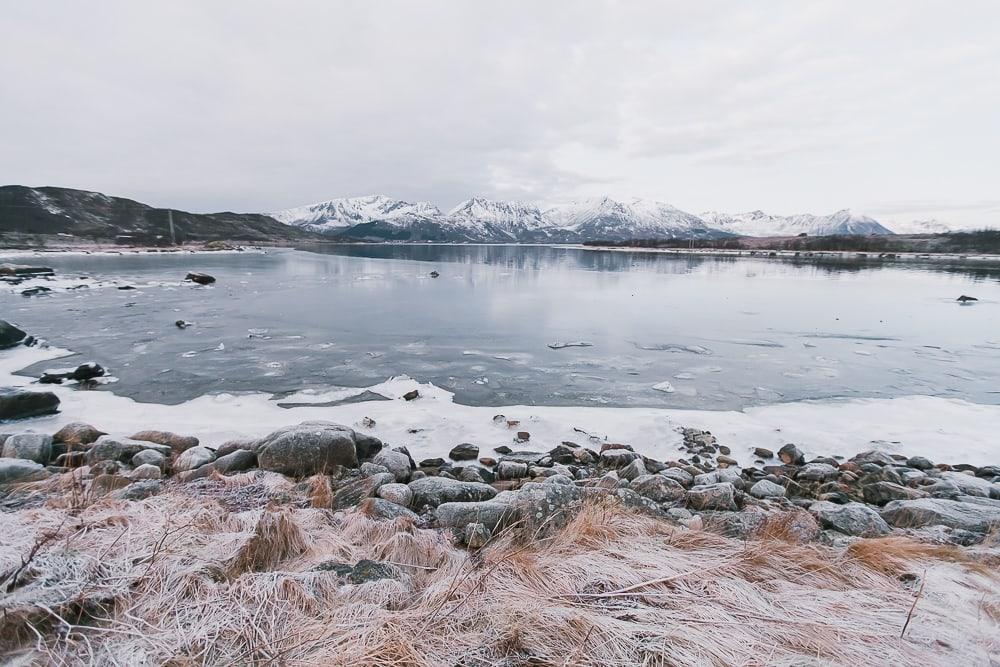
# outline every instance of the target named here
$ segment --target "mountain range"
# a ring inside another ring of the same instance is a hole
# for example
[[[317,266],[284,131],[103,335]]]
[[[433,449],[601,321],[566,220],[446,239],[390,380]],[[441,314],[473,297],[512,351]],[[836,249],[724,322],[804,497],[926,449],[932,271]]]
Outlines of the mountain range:
[[[851,235],[892,234],[891,230],[872,218],[844,210],[828,215],[777,216],[758,211],[732,215],[715,212],[694,215],[662,202],[642,199],[619,201],[606,197],[587,199],[544,208],[521,202],[471,198],[446,213],[427,202],[410,203],[379,195],[337,199],[271,213],[272,217],[287,224],[327,235],[360,239],[509,242],[579,242],[591,240],[718,238],[737,236]]]

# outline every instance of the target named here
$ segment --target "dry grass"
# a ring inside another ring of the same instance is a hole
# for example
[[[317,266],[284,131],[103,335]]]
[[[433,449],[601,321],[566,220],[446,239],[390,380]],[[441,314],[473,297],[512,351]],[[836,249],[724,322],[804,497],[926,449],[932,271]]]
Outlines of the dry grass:
[[[684,531],[606,503],[587,505],[561,528],[519,527],[497,537],[473,556],[453,546],[445,533],[415,527],[410,521],[378,522],[358,513],[334,514],[322,509],[262,506],[230,513],[219,499],[188,495],[189,484],[138,503],[99,499],[66,520],[66,509],[53,506],[0,514],[0,575],[18,567],[41,536],[52,534],[20,575],[18,589],[0,600],[0,650],[30,647],[52,664],[197,664],[433,666],[444,665],[732,665],[791,664],[811,660],[835,664],[987,664],[1000,650],[998,579],[959,550],[918,544],[897,538],[860,541],[845,552],[779,538],[788,528],[776,523],[774,536],[743,542],[700,531]],[[324,561],[354,563],[363,558],[392,563],[400,576],[349,586],[333,572],[312,569]],[[286,489],[281,480],[257,473],[211,482],[230,494],[250,486]],[[925,571],[924,588],[904,638],[899,635],[916,596],[914,583],[900,580],[898,573]],[[322,485],[315,481],[308,496],[323,495]]]

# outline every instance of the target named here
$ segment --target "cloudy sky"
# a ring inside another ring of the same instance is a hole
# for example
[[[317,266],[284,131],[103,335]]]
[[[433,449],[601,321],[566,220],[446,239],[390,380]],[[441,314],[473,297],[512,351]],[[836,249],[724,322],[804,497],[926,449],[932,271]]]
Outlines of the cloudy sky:
[[[97,2],[0,0],[0,182],[85,188],[190,210],[267,211],[336,197],[378,193],[450,207],[472,194],[547,203],[597,195],[656,198],[690,211],[828,212],[847,207],[888,220],[937,218],[964,225],[998,223],[1000,212],[1000,2],[879,0],[544,2],[242,1]]]

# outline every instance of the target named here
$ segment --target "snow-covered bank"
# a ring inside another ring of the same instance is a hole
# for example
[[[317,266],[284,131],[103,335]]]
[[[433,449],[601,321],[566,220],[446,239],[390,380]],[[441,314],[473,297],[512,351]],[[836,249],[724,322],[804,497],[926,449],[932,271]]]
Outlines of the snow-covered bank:
[[[416,459],[443,455],[460,442],[475,442],[486,455],[493,447],[512,444],[517,431],[527,431],[532,437],[517,448],[544,451],[566,440],[590,446],[604,441],[627,443],[648,456],[661,460],[679,457],[680,427],[710,429],[741,463],[750,463],[754,446],[774,449],[793,441],[809,455],[849,455],[874,448],[951,463],[994,464],[1000,459],[1000,406],[923,396],[888,399],[860,399],[787,403],[754,408],[741,412],[636,408],[524,406],[478,407],[456,404],[450,392],[403,376],[366,388],[344,388],[322,393],[305,392],[279,399],[265,394],[210,394],[178,405],[143,403],[105,391],[84,391],[62,386],[37,387],[56,392],[62,402],[59,414],[6,424],[4,431],[34,430],[50,434],[66,423],[83,420],[109,432],[127,434],[146,429],[163,429],[196,436],[211,447],[234,437],[260,436],[276,428],[307,420],[321,419],[344,423],[393,445],[406,445]],[[22,347],[0,353],[0,386],[27,386],[32,379],[12,374],[27,365],[69,354],[63,349]],[[393,400],[338,405],[320,405],[359,395],[367,389]],[[418,388],[420,398],[406,402],[402,394]],[[317,403],[285,409],[280,404]],[[366,417],[376,422],[368,428]],[[507,420],[520,422],[508,427]]]

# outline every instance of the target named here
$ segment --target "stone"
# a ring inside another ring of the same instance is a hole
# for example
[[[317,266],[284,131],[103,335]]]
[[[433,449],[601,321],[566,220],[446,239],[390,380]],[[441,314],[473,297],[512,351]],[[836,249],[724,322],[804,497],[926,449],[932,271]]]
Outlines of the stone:
[[[801,467],[796,474],[795,479],[802,481],[824,481],[836,479],[839,474],[839,469],[832,465],[825,463],[808,463]]]
[[[53,392],[39,392],[29,391],[17,388],[2,388],[0,392],[0,420],[14,420],[56,413],[60,403],[59,399]]]
[[[470,466],[461,467],[457,475],[457,479],[464,481],[475,482],[492,483],[495,479],[495,475],[489,471],[478,467],[479,466],[468,465]],[[551,473],[551,469],[540,469]],[[532,470],[538,470],[537,468]],[[528,473],[531,474],[531,470]]]
[[[422,468],[441,468],[450,465],[446,460],[440,457],[435,457],[433,458],[424,459],[419,462],[418,466]]]
[[[402,394],[405,401],[412,401],[418,398],[420,395],[419,390],[415,389]]]
[[[24,331],[4,320],[0,320],[0,349],[7,349],[19,345],[23,343],[27,335]]]
[[[686,487],[691,485],[694,480],[694,476],[682,468],[670,467],[660,473],[660,474],[677,482]]]
[[[0,458],[0,485],[11,483],[33,481],[43,479],[49,475],[44,466],[36,462],[24,459]]]
[[[527,476],[529,468],[527,463],[507,460],[501,460],[496,469],[497,477],[501,479],[519,479]]]
[[[962,494],[972,496],[986,497],[996,499],[1000,499],[1000,486],[982,478],[960,472],[948,471],[940,473],[940,479],[953,484],[958,487]]]
[[[103,496],[119,489],[121,489],[131,484],[131,480],[121,475],[109,474],[99,474],[90,483],[89,491],[93,497],[98,497]]]
[[[805,455],[793,444],[789,443],[780,448],[778,452],[779,459],[786,465],[802,465],[805,461]]]
[[[649,472],[641,458],[636,458],[619,470],[619,476],[624,479],[631,481],[645,475]]]
[[[415,513],[405,507],[384,499],[375,497],[376,498],[366,498],[360,501],[358,505],[358,511],[366,516],[379,520],[393,520],[401,518],[408,519],[415,522],[419,520],[419,516]]]
[[[872,464],[880,466],[894,465],[896,461],[891,455],[885,452],[877,450],[871,450],[859,453],[851,458],[850,461],[859,465],[868,464]]]
[[[160,467],[153,464],[147,463],[139,465],[130,472],[128,476],[133,480],[156,480],[162,478],[162,471]]]
[[[53,441],[57,443],[63,443],[69,446],[74,447],[88,445],[94,442],[101,436],[107,434],[84,422],[72,422],[59,429],[53,436]]]
[[[631,480],[630,488],[641,495],[659,503],[677,502],[685,497],[684,487],[677,481],[660,474],[647,474],[635,478]]]
[[[252,451],[255,441],[251,439],[233,439],[225,442],[215,449],[216,456],[220,458],[238,450],[245,450]]]
[[[526,442],[530,440],[530,433],[526,431],[519,431],[516,433],[515,440],[518,442]]]
[[[193,272],[188,272],[185,277],[185,281],[189,281],[201,285],[208,285],[216,282],[216,278],[208,274]]]
[[[65,452],[56,457],[54,464],[55,466],[60,467],[73,468],[82,466],[85,462],[85,451],[68,451],[70,452]]]
[[[408,455],[399,451],[382,449],[373,457],[372,462],[378,465],[382,465],[392,473],[397,482],[404,483],[409,481],[411,473],[411,461]]]
[[[891,525],[902,528],[917,528],[925,526],[939,525],[979,533],[985,533],[1000,528],[1000,504],[994,505],[967,501],[935,498],[923,498],[914,500],[897,500],[888,503],[882,511],[882,517]],[[966,495],[959,498],[969,499]]]
[[[892,531],[876,510],[862,503],[852,502],[841,505],[826,501],[820,501],[811,504],[808,509],[823,528],[829,528],[850,536],[867,537],[875,537],[887,534]]]
[[[153,465],[162,470],[167,467],[168,459],[160,452],[150,449],[146,449],[137,453],[132,457],[131,462],[132,466]]]
[[[480,457],[478,462],[482,465],[486,467],[493,467],[497,465],[496,459],[489,457]]]
[[[440,477],[427,477],[409,483],[409,487],[413,494],[413,506],[418,508],[428,505],[434,508],[445,502],[474,502],[492,499],[498,493],[493,487],[482,483],[466,482]]]
[[[556,474],[549,476],[545,478],[544,483],[553,484],[574,484],[573,479],[565,474],[556,473]]]
[[[355,432],[348,427],[328,422],[314,421],[278,429],[255,443],[254,450],[257,454],[259,466],[263,469],[290,475],[305,476],[333,470],[337,466],[358,467],[358,455],[355,443]]]
[[[130,437],[134,440],[141,440],[171,447],[174,454],[178,454],[188,449],[199,445],[199,439],[195,437],[179,435],[168,431],[150,430],[145,430],[134,434]]]
[[[356,453],[359,459],[370,459],[383,448],[383,444],[381,440],[373,436],[355,431],[354,436]]]
[[[40,384],[60,384],[65,380],[70,380],[80,382],[85,382],[105,375],[105,369],[99,364],[95,362],[88,362],[69,370],[59,371],[47,371],[43,373],[39,380]]]
[[[114,492],[113,497],[119,500],[134,501],[139,501],[160,493],[162,489],[162,482],[157,479],[141,479],[135,481],[127,486]]]
[[[911,457],[906,460],[906,465],[909,467],[924,471],[930,470],[935,467],[931,461],[925,457],[915,456],[916,457]]]
[[[334,491],[331,504],[331,509],[336,510],[346,509],[356,506],[364,499],[374,496],[380,487],[395,482],[394,476],[390,473],[384,473],[366,477],[354,478],[343,483]]]
[[[600,462],[604,465],[611,468],[623,468],[635,460],[641,458],[639,454],[627,449],[608,449],[600,452]]]
[[[470,523],[465,526],[463,533],[463,541],[469,550],[476,550],[480,549],[488,543],[492,536],[491,531],[482,523]]]
[[[697,510],[722,510],[733,511],[737,509],[735,498],[736,489],[731,483],[725,482],[694,486],[686,492],[687,507]]]
[[[109,461],[130,462],[135,455],[144,450],[151,449],[160,453],[165,456],[169,456],[173,453],[169,446],[117,436],[103,435],[86,451],[85,460],[88,465],[93,465],[100,461]]]
[[[352,584],[357,585],[385,579],[394,579],[399,577],[399,572],[392,564],[362,559],[352,566],[347,564],[331,561],[321,563],[313,568],[313,572],[335,572],[338,576]]]
[[[862,490],[865,502],[875,505],[884,505],[889,502],[895,500],[903,500],[923,498],[929,495],[927,492],[886,481],[880,481],[874,483],[865,485]]]
[[[363,462],[360,467],[360,472],[363,477],[368,477],[377,474],[388,473],[390,472],[388,468],[382,465],[376,464],[372,462]]]
[[[480,523],[493,532],[501,529],[513,523],[518,515],[518,511],[509,503],[487,500],[475,502],[449,502],[441,503],[434,511],[435,520],[438,526],[462,529],[470,523]]]
[[[257,463],[257,456],[254,452],[242,449],[238,449],[223,456],[216,458],[212,465],[214,469],[221,474],[226,474],[243,471],[253,468]]]
[[[463,443],[453,447],[449,453],[449,457],[454,460],[473,460],[477,458],[479,454],[479,447],[473,444],[467,443]]]
[[[767,498],[784,497],[786,493],[785,487],[781,485],[765,479],[761,479],[750,488],[749,493],[754,497],[763,499]]]
[[[49,435],[34,433],[23,433],[9,436],[4,442],[1,455],[6,458],[23,459],[30,460],[42,464],[47,464],[52,457],[53,445],[53,438]]]
[[[761,447],[755,447],[753,451],[755,456],[759,458],[765,459],[769,459],[774,457],[774,452],[769,449]]]
[[[215,459],[215,455],[213,451],[205,447],[197,446],[185,450],[176,458],[173,464],[174,470],[178,472],[193,470],[207,464],[212,463]]]
[[[378,497],[404,507],[409,507],[413,499],[413,493],[409,487],[405,484],[397,483],[390,483],[382,486],[377,489],[376,494]]]

